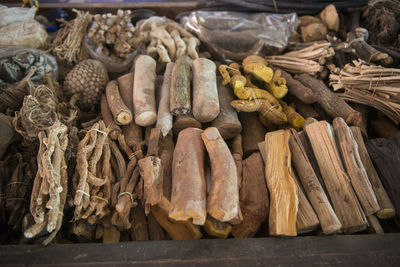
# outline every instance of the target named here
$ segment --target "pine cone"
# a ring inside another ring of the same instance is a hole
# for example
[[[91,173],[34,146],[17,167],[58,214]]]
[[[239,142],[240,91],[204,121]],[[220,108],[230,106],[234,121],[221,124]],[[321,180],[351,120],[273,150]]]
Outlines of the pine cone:
[[[68,73],[65,79],[63,88],[65,93],[69,97],[79,92],[80,96],[77,104],[80,109],[84,110],[88,110],[92,107],[100,102],[101,95],[103,94],[106,85],[108,81],[108,75],[107,71],[105,67],[100,61],[96,60],[89,59],[80,62]]]

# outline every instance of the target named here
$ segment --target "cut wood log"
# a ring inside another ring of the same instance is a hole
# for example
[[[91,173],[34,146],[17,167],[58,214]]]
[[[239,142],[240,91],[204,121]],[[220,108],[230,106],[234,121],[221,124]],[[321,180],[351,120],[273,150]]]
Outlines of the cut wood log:
[[[208,235],[218,238],[222,238],[225,239],[228,237],[232,230],[232,225],[226,222],[221,222],[217,220],[210,216],[207,216],[206,223],[205,221],[204,228]]]
[[[254,112],[249,113],[245,112],[239,112],[239,116],[242,126],[242,132],[243,152],[245,156],[247,156],[257,151],[258,151],[258,143],[264,140],[265,135],[266,131],[264,127],[258,117],[258,113]]]
[[[153,215],[157,221],[171,237],[174,240],[194,240],[201,239],[202,235],[198,227],[199,226],[194,225],[189,221],[180,222],[173,220],[168,217],[169,210],[171,210],[170,202],[164,196],[161,201],[156,205],[151,208]]]
[[[211,122],[211,126],[217,128],[221,135],[225,139],[230,139],[238,134],[242,131],[242,127],[237,114],[236,110],[231,106],[230,102],[234,99],[233,90],[227,86],[222,85],[221,77],[218,77],[217,81],[218,89],[218,95],[220,110],[220,112],[216,118]]]
[[[394,205],[396,212],[396,214],[400,214],[400,146],[400,134],[398,134],[390,139],[379,138],[377,139],[371,139],[367,141],[366,145],[369,153],[376,167],[379,174],[380,174],[381,180],[386,190]]]
[[[326,234],[333,234],[339,231],[342,226],[333,209],[320,183],[310,162],[306,152],[303,146],[298,133],[294,130],[291,130],[291,135],[289,143],[293,162],[298,174],[299,179],[318,217],[322,230]]]
[[[320,170],[332,203],[334,210],[342,224],[342,230],[346,233],[353,233],[366,229],[366,219],[351,185],[348,177],[344,170],[339,153],[337,149],[334,134],[331,125],[325,121],[321,121],[308,125],[305,129],[310,142]]]
[[[167,64],[164,74],[163,82],[161,88],[160,97],[160,101],[158,107],[157,120],[156,127],[161,129],[161,131],[164,137],[167,135],[172,128],[173,122],[173,117],[170,111],[169,104],[170,106],[170,92],[171,80],[172,70],[174,65],[175,64],[171,62]]]
[[[265,134],[265,149],[266,153],[265,176],[270,195],[269,224],[269,234],[275,236],[297,236],[296,225],[296,221],[298,209],[298,199],[296,185],[291,174],[291,157],[289,147],[289,139],[290,135],[289,131],[281,130]]]
[[[119,77],[117,80],[119,87],[121,97],[126,106],[127,106],[132,113],[134,112],[133,105],[133,88],[134,74],[135,73],[131,72]]]
[[[210,189],[207,200],[207,212],[214,218],[222,222],[227,222],[236,218],[239,214],[239,191],[237,181],[237,172],[235,163],[227,145],[218,131],[216,127],[209,127],[201,134],[210,159],[211,169],[211,180]]]
[[[269,198],[265,180],[264,168],[264,163],[260,153],[256,152],[243,161],[243,177],[242,186],[239,193],[239,197],[240,205],[243,217],[243,222],[232,227],[232,235],[236,238],[249,238],[254,236],[258,231],[263,222],[265,222],[267,218],[269,206]]]
[[[175,63],[173,67],[171,79],[170,94],[170,110],[171,114],[175,116],[179,116],[186,115],[191,112],[191,80],[192,76],[191,69],[192,62],[189,57],[185,56],[178,59]]]
[[[333,127],[335,134],[338,147],[346,170],[352,185],[366,216],[371,215],[380,210],[380,208],[374,192],[360,157],[358,150],[358,146],[350,129],[342,118],[335,118],[333,121]]]
[[[393,205],[385,189],[382,184],[382,183],[374,166],[369,155],[362,136],[361,129],[352,125],[351,129],[354,138],[358,146],[358,150],[361,160],[366,171],[370,182],[373,189],[379,205],[381,209],[377,212],[376,216],[381,219],[385,219],[392,218],[395,214],[395,210]]]
[[[114,119],[109,107],[106,96],[104,93],[101,97],[101,112],[103,120],[106,126],[109,130],[109,135],[112,140],[117,140],[118,136],[122,133],[121,129],[114,121]]]
[[[152,57],[145,55],[139,55],[135,60],[134,88],[133,93],[133,99],[135,118],[135,123],[140,126],[146,127],[151,125],[155,123],[157,115],[156,114],[155,86],[156,72],[156,61]]]
[[[320,225],[318,218],[314,210],[306,196],[295,171],[292,166],[292,176],[296,184],[297,188],[299,204],[298,205],[298,210],[296,223],[297,233],[302,234],[311,232],[317,229]]]
[[[375,215],[369,215],[371,216],[367,216],[369,226],[368,227],[368,232],[375,234],[384,234],[384,231],[378,219]]]
[[[114,80],[109,82],[108,83],[106,87],[106,95],[110,110],[112,112],[115,122],[120,125],[125,125],[129,124],[132,120],[132,113],[128,107],[125,104],[122,99],[119,91],[119,87],[117,81]]]
[[[194,118],[192,114],[188,113],[189,114],[177,117],[176,116],[173,126],[173,130],[174,134],[178,135],[181,130],[188,128],[197,128],[201,129],[202,127],[201,123],[199,122]]]
[[[293,78],[290,74],[285,71],[281,69],[280,68],[281,73],[281,77],[285,78],[287,87],[289,92],[293,95],[297,97],[302,103],[307,104],[311,104],[316,102],[319,98],[312,90],[304,85],[299,81]]]
[[[361,114],[361,121],[359,125],[358,126],[363,134],[364,138],[368,139],[368,129],[367,131],[368,123],[368,113],[369,109],[368,106],[356,103],[351,103],[351,106],[357,111]]]
[[[313,107],[313,105],[309,105],[304,103],[297,98],[295,97],[290,98],[290,100],[293,104],[294,104],[295,108],[299,114],[301,114],[304,118],[311,117],[317,119],[317,120],[321,119],[320,115]]]
[[[352,125],[359,125],[361,122],[361,117],[360,113],[356,111],[348,105],[345,101],[341,99],[337,96],[321,81],[307,74],[301,74],[295,78],[312,90],[319,98],[318,102],[327,113],[333,118],[337,117],[341,117],[345,120],[347,124]]]
[[[205,149],[201,135],[203,131],[201,129],[191,128],[187,128],[179,133],[178,139],[176,145],[173,156],[172,171],[172,180],[171,209],[169,212],[169,217],[178,221],[185,221],[191,219],[195,225],[203,225],[205,222],[207,214],[206,207],[206,184],[204,174]]]
[[[208,59],[204,58],[198,58],[193,61],[193,114],[196,119],[200,122],[209,122],[215,119],[218,115],[220,111],[218,95],[216,76],[216,66],[214,62]]]

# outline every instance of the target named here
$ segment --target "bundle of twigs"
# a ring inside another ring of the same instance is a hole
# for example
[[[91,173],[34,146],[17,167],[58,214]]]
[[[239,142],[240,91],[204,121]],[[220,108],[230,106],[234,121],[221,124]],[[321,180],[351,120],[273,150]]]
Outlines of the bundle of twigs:
[[[321,64],[323,64],[324,63],[320,61],[325,58],[334,56],[335,52],[330,43],[326,41],[322,41],[324,42],[315,42],[310,44],[310,45],[299,50],[289,52],[283,55],[289,57],[294,57],[302,59],[312,60],[317,61]]]
[[[277,55],[279,56],[270,56],[266,57],[267,62],[271,65],[282,69],[293,74],[300,74],[302,73],[315,74],[318,72],[322,71],[323,67],[317,62],[315,61],[297,57],[283,55],[281,56]]]
[[[83,46],[83,39],[88,27],[92,20],[92,16],[89,12],[85,12],[74,9],[72,10],[78,15],[74,20],[70,21],[61,20],[64,27],[59,30],[56,38],[53,43],[52,48],[52,53],[56,56],[58,60],[70,64],[75,64],[83,60],[88,58],[87,52]]]
[[[334,91],[345,89],[345,92],[338,95],[346,100],[372,106],[386,115],[397,124],[400,122],[400,69],[386,68],[369,64],[362,60],[358,60],[346,65],[343,69],[335,68],[331,68],[331,73],[329,77],[330,82],[329,83],[333,88]]]

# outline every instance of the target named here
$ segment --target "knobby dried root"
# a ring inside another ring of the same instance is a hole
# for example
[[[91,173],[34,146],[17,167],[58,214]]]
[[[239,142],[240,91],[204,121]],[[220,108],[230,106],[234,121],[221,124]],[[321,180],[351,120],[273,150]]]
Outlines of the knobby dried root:
[[[33,238],[44,230],[51,234],[42,242],[45,245],[52,241],[61,227],[63,218],[63,211],[66,200],[68,179],[66,161],[64,155],[68,145],[68,128],[57,119],[54,124],[45,131],[39,133],[39,137],[40,145],[37,158],[38,170],[34,182],[31,196],[30,211],[36,223],[24,232],[25,238]]]

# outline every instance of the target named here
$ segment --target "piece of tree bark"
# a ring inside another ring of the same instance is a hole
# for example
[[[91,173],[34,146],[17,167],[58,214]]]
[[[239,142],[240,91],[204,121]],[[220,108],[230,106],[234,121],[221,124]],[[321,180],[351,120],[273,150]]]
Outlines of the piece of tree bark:
[[[296,184],[297,188],[298,198],[299,202],[298,209],[296,224],[297,232],[298,234],[302,234],[311,232],[317,229],[320,225],[318,218],[314,210],[306,196],[302,187],[299,181],[295,171],[292,166],[292,176]]]
[[[245,156],[247,156],[257,151],[258,151],[258,143],[264,140],[264,138],[266,131],[264,127],[258,117],[258,114],[255,112],[249,113],[243,112],[239,112],[239,116],[242,126],[242,132],[243,152]]]
[[[384,231],[377,217],[378,216],[372,215],[368,216],[367,215],[368,224],[369,224],[367,229],[369,233],[378,234],[384,234]]]
[[[239,134],[233,138],[232,141],[231,146],[232,156],[235,162],[237,170],[238,178],[238,186],[239,190],[241,188],[243,171],[242,164],[243,155],[242,140],[242,136]]]
[[[279,69],[281,72],[281,77],[285,78],[287,87],[289,92],[298,98],[302,103],[307,104],[311,104],[318,101],[319,97],[309,88],[304,85],[299,81],[293,78],[290,74],[285,71],[281,69]]]
[[[208,215],[206,220],[204,226],[203,226],[206,231],[208,235],[218,238],[222,238],[225,239],[228,237],[232,230],[232,225],[226,222],[221,222]]]
[[[172,182],[171,205],[171,209],[169,212],[169,217],[178,221],[183,221],[191,219],[195,225],[203,225],[205,222],[207,214],[206,207],[206,186],[204,173],[205,148],[201,137],[202,129],[188,128],[179,133],[178,139],[176,145],[173,156],[172,169]]]
[[[312,90],[319,98],[318,102],[327,113],[333,118],[337,117],[341,117],[345,120],[347,124],[355,125],[359,125],[361,122],[361,117],[360,113],[356,111],[348,105],[345,101],[341,99],[337,96],[321,81],[307,74],[303,74],[296,76],[296,79]]]
[[[134,74],[135,73],[131,72],[119,77],[117,80],[119,87],[121,97],[123,101],[128,108],[133,114],[134,109],[133,108],[133,88]]]
[[[157,221],[165,230],[172,238],[174,240],[194,240],[201,239],[202,235],[198,227],[194,225],[189,221],[179,222],[168,218],[168,213],[171,208],[170,203],[164,196],[158,205],[152,206],[152,213]]]
[[[122,99],[119,91],[119,87],[117,81],[114,80],[109,82],[108,83],[106,87],[106,93],[107,101],[109,105],[109,108],[113,115],[115,122],[120,125],[125,125],[129,124],[132,120],[132,113],[128,107],[125,104]]]
[[[209,127],[201,134],[210,159],[211,169],[211,182],[210,189],[207,200],[207,212],[214,218],[222,222],[230,221],[239,215],[239,191],[237,181],[237,172],[235,163],[227,145],[218,131],[216,127]]]
[[[163,194],[169,201],[171,200],[172,184],[172,165],[174,149],[174,143],[172,133],[171,131],[167,136],[165,136],[161,142],[160,147],[160,156],[163,167]]]
[[[298,208],[298,199],[296,185],[291,174],[291,157],[289,147],[289,139],[290,135],[289,131],[279,130],[280,131],[270,132],[265,135],[265,149],[266,153],[265,168],[265,175],[266,181],[270,195],[269,224],[269,234],[275,236],[297,236],[296,223]]]
[[[114,121],[114,119],[109,107],[106,96],[104,93],[101,97],[101,112],[103,120],[106,126],[109,130],[109,135],[112,140],[117,140],[118,136],[122,133],[121,129]]]
[[[131,228],[130,232],[131,234],[131,239],[137,241],[145,241],[149,240],[149,236],[148,229],[147,221],[144,209],[141,205],[137,205],[139,206],[134,207],[132,212],[131,213],[131,221],[133,222]]]
[[[333,130],[330,124],[325,121],[321,121],[308,125],[305,129],[310,142],[320,170],[332,202],[335,212],[342,224],[342,230],[346,233],[353,233],[366,229],[366,219],[356,196],[350,183],[350,181],[344,169],[336,144]]]
[[[161,88],[160,97],[160,101],[158,107],[157,120],[156,127],[160,128],[164,138],[169,132],[172,128],[173,124],[173,117],[170,111],[170,92],[171,82],[172,70],[174,65],[175,64],[171,62],[167,64],[164,74],[163,82]]]
[[[145,55],[139,55],[135,60],[134,88],[133,93],[133,99],[135,119],[135,123],[140,126],[146,127],[151,125],[155,123],[157,115],[156,114],[155,88],[156,70],[156,61],[152,57]]]
[[[211,126],[217,128],[224,139],[230,139],[238,134],[242,131],[242,127],[237,114],[236,110],[231,106],[230,102],[234,99],[233,90],[228,86],[222,85],[222,80],[219,76],[217,80],[218,90],[218,95],[220,111],[217,117],[211,122]]]
[[[209,122],[215,119],[218,115],[220,111],[218,95],[216,76],[216,67],[214,62],[208,59],[204,58],[198,58],[193,61],[193,114],[196,119],[200,122]]]
[[[291,101],[293,102],[298,113],[304,117],[305,118],[311,117],[317,119],[317,120],[321,119],[320,115],[313,107],[313,105],[305,104],[296,98],[293,97],[293,99],[297,99],[295,101]]]
[[[289,141],[292,159],[294,166],[297,171],[299,179],[318,217],[322,230],[326,234],[333,234],[340,230],[342,226],[333,209],[318,179],[310,162],[297,132],[291,129],[291,136]]]
[[[191,81],[192,77],[191,68],[192,62],[189,57],[185,56],[178,59],[175,63],[173,67],[171,79],[170,94],[170,110],[171,114],[175,116],[179,116],[186,115],[191,112]]]
[[[358,146],[350,129],[342,118],[335,118],[333,121],[333,127],[335,134],[338,147],[346,170],[354,190],[363,209],[366,216],[371,215],[380,210],[380,208],[365,169],[361,160],[358,150]]]
[[[202,127],[201,123],[196,120],[193,116],[192,114],[188,113],[187,115],[176,117],[174,122],[173,125],[173,130],[174,134],[178,135],[181,130],[188,128],[197,128],[201,129]]]
[[[375,120],[372,120],[371,123],[373,131],[377,137],[385,138],[388,139],[394,136],[400,132],[399,130],[393,122],[385,116],[383,116]]]
[[[249,238],[254,236],[258,231],[261,225],[267,218],[269,207],[269,198],[265,180],[265,175],[264,173],[265,169],[263,160],[260,153],[256,152],[243,161],[243,177],[242,186],[239,193],[239,197],[240,205],[243,217],[243,222],[232,227],[232,235],[236,238]]]
[[[361,129],[352,125],[351,129],[354,138],[358,146],[358,150],[361,160],[366,171],[370,182],[373,189],[379,205],[381,209],[377,212],[376,216],[381,219],[385,219],[392,218],[395,214],[395,210],[393,205],[385,189],[382,184],[382,183],[374,166],[369,155],[362,136]]]
[[[149,213],[147,216],[148,228],[149,236],[150,240],[165,240],[165,234],[163,229],[157,221],[154,216],[153,213]]]
[[[127,125],[123,125],[121,128],[127,145],[134,150],[138,150],[140,149],[143,138],[142,128],[139,126],[133,121],[131,123]]]
[[[386,190],[394,205],[396,211],[396,215],[400,213],[400,182],[399,184],[400,176],[400,134],[398,134],[390,139],[379,138],[368,140],[366,144],[369,153],[380,175],[383,184]]]

